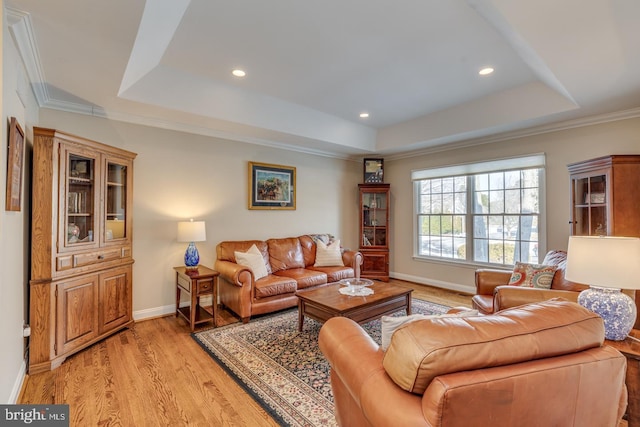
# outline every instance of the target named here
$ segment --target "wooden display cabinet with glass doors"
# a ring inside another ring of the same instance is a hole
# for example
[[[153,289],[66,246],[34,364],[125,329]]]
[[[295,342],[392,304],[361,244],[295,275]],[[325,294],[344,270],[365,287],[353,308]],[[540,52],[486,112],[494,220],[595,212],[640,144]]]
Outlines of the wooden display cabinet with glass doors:
[[[390,184],[359,184],[359,200],[360,246],[359,250],[363,256],[363,264],[361,270],[361,277],[389,282],[389,228]]]
[[[31,329],[29,363],[29,372],[34,373],[55,368],[68,356],[119,330],[132,324],[132,223],[133,153],[52,129],[34,128],[33,190],[32,211],[32,256],[30,290],[30,323]]]

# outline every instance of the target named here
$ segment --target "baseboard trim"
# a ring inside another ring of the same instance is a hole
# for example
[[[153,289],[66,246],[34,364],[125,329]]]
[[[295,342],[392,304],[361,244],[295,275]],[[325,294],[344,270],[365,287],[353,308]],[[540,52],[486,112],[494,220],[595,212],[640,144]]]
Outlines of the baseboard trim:
[[[25,359],[22,362],[12,389],[9,397],[9,401],[6,403],[12,404],[16,404],[20,396],[26,375],[27,369],[27,363]]]
[[[152,318],[163,317],[171,314],[175,314],[176,310],[175,304],[152,308],[136,311],[132,314],[135,321],[145,320]]]
[[[149,319],[154,318],[162,317],[176,313],[176,308],[175,304],[152,308],[136,311],[132,314],[135,321],[140,321]],[[211,305],[212,297],[210,296],[202,296],[200,302],[200,304],[203,306]],[[182,307],[190,305],[190,301],[180,301],[180,307]]]
[[[391,272],[390,275],[391,277],[399,280],[403,280],[426,285],[433,286],[454,291],[460,292],[473,295],[475,292],[475,288],[471,286],[448,282],[417,276],[409,275],[401,273]]]

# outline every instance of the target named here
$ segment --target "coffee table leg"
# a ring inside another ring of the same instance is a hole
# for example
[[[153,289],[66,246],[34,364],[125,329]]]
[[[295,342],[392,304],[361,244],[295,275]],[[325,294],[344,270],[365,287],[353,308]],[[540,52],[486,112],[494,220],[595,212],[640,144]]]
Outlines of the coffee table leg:
[[[406,309],[407,315],[411,315],[412,313],[412,296],[410,292],[407,296],[407,307]]]
[[[304,316],[304,306],[303,302],[300,298],[298,301],[298,331],[302,333],[303,328]]]

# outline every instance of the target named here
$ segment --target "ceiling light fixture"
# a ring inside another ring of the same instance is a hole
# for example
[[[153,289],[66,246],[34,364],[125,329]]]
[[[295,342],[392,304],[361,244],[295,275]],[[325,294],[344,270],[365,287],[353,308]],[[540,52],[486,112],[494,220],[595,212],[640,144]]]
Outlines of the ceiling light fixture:
[[[482,68],[479,72],[479,75],[488,75],[494,72],[494,69],[490,67],[484,67],[486,68]]]
[[[246,76],[246,72],[244,70],[238,69],[234,69],[232,72],[233,75],[237,77],[244,77]]]
[[[363,112],[359,114],[359,117],[362,118],[367,118],[369,117],[369,113],[365,112]]]

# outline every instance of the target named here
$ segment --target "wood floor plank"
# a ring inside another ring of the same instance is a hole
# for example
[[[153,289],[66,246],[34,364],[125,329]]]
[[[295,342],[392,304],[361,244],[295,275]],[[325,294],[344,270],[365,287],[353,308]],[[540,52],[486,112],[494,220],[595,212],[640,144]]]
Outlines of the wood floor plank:
[[[52,371],[27,376],[18,403],[42,404],[47,403],[69,403],[72,426],[229,426],[275,427],[279,424],[233,380],[191,337],[186,321],[174,315],[140,322],[70,357],[58,368]],[[401,281],[393,281],[398,284],[414,287],[414,297],[452,306],[470,306],[470,296]],[[218,324],[223,325],[240,321],[232,313],[219,309]],[[207,328],[211,325],[203,325],[199,329]]]

